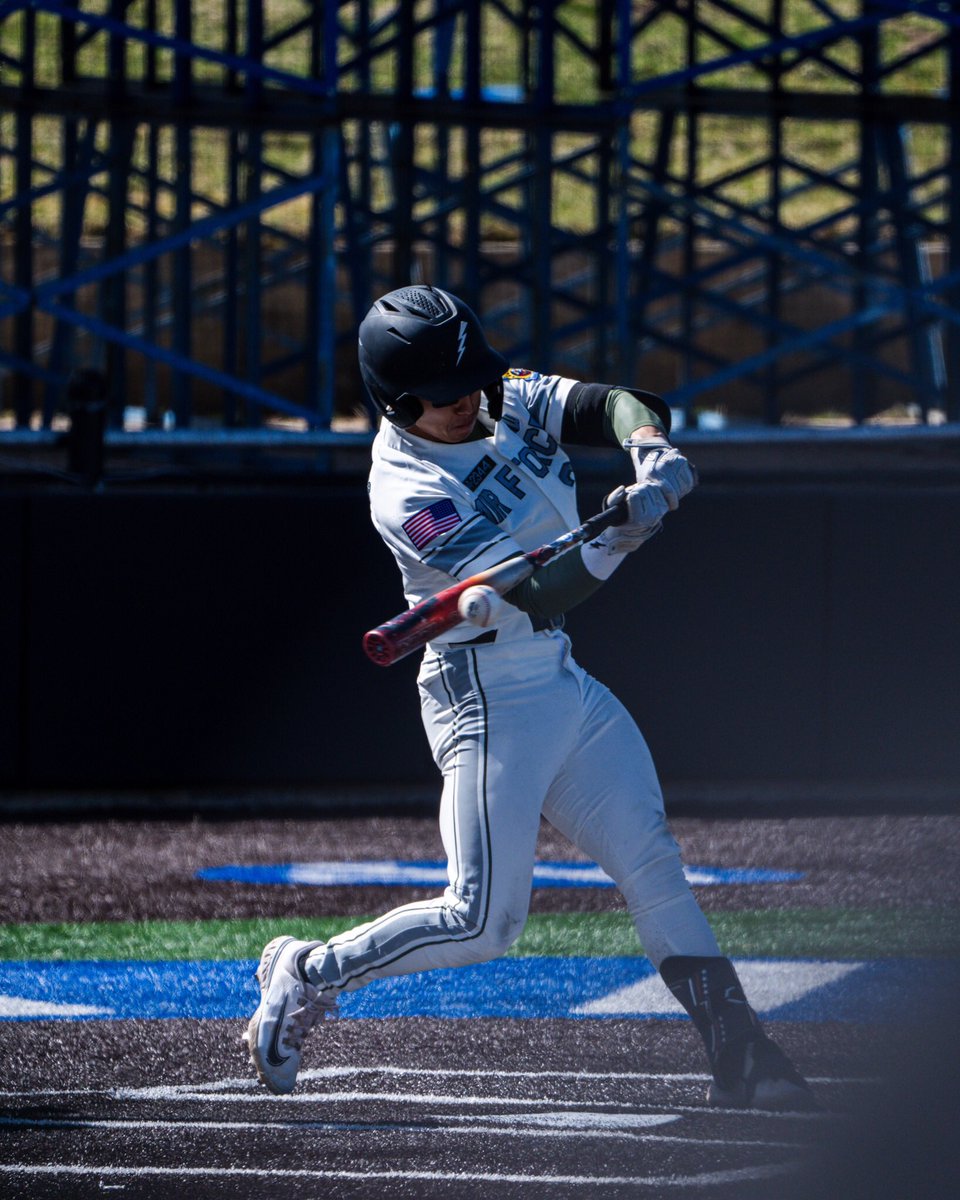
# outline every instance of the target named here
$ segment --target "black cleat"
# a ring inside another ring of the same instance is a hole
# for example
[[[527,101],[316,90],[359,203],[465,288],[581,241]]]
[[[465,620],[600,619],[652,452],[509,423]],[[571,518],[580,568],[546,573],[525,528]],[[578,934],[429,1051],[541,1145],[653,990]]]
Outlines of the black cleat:
[[[762,1032],[755,1037],[727,1045],[722,1051],[707,1093],[707,1104],[713,1107],[755,1109],[770,1111],[821,1112],[824,1108],[806,1082],[779,1047]]]

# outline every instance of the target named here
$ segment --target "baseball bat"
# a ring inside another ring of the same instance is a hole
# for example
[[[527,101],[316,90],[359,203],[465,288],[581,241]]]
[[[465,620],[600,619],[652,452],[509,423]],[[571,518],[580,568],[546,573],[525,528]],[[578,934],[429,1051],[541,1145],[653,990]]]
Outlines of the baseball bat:
[[[468,588],[482,584],[491,587],[502,596],[559,554],[594,537],[608,527],[622,522],[626,516],[626,504],[622,500],[597,513],[579,525],[540,547],[509,559],[439,592],[364,634],[363,649],[376,665],[389,666],[462,622],[458,607],[459,598]]]

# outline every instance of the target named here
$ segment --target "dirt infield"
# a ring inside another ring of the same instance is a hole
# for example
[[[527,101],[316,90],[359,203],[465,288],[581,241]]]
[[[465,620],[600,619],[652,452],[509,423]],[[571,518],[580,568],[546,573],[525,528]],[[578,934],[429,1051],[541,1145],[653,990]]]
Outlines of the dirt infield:
[[[358,817],[354,819],[183,820],[11,823],[2,826],[0,922],[171,919],[266,915],[297,916],[359,912],[433,894],[425,889],[368,889],[218,885],[198,881],[196,871],[213,864],[232,862],[284,862],[293,859],[393,859],[443,857],[436,822],[429,817]],[[771,894],[768,887],[695,888],[702,905],[708,910],[816,905],[949,907],[960,901],[960,816],[885,816],[745,819],[679,818],[671,823],[686,862],[724,862],[804,871],[804,878]],[[565,908],[622,909],[618,892],[579,889],[574,893],[534,891],[532,911],[561,911]],[[537,853],[543,859],[577,859],[582,857],[569,842],[544,822]]]

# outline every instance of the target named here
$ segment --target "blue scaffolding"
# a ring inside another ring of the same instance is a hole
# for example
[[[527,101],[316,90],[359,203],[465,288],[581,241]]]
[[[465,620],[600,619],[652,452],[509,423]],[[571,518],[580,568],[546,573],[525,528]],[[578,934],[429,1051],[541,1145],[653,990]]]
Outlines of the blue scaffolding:
[[[105,380],[107,425],[115,436],[138,425],[144,438],[249,443],[294,433],[328,446],[361,437],[365,404],[354,360],[355,328],[376,294],[416,278],[452,288],[483,312],[492,339],[513,363],[660,390],[688,428],[960,421],[960,17],[946,0],[606,0],[591,4],[549,0],[366,0],[305,4],[292,0],[224,0],[215,18],[186,0],[0,1],[0,380],[7,438],[52,436],[66,409],[69,380],[78,367],[96,369]]]

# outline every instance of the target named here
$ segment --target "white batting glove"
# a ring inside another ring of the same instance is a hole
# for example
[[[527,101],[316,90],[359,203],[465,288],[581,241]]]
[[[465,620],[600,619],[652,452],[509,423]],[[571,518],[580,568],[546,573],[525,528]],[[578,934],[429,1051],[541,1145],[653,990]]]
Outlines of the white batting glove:
[[[681,500],[696,486],[698,479],[696,468],[662,435],[639,439],[628,439],[623,444],[623,448],[629,450],[633,462],[638,485],[650,481],[658,481],[663,488],[671,511],[676,510]]]
[[[497,623],[508,602],[494,589],[486,585],[476,585],[464,590],[458,601],[458,610],[461,617],[466,623],[485,628]]]
[[[656,534],[662,528],[662,518],[670,509],[665,491],[658,481],[650,481],[643,484],[617,487],[605,500],[604,508],[623,502],[628,510],[624,523],[609,527],[596,538],[582,547],[581,553],[584,564],[595,578],[607,579],[627,554],[633,551]]]

